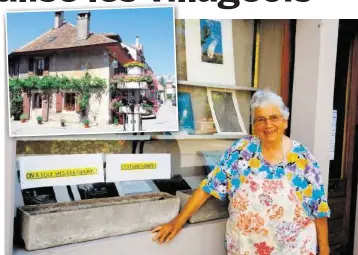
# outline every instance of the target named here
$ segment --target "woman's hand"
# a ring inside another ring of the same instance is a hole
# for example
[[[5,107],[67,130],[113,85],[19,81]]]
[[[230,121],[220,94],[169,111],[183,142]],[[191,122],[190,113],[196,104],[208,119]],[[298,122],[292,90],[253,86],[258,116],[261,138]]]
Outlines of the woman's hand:
[[[171,222],[162,225],[155,228],[151,231],[153,233],[158,232],[153,239],[153,241],[157,241],[159,244],[165,241],[168,242],[172,240],[182,228],[183,226],[192,215],[207,201],[211,195],[206,193],[201,189],[196,189],[178,216],[174,218]]]
[[[168,223],[157,227],[152,230],[152,233],[156,233],[156,232],[158,233],[154,236],[153,241],[157,241],[160,244],[164,242],[170,242],[178,233],[182,228],[183,224],[181,224],[175,221],[173,221]]]

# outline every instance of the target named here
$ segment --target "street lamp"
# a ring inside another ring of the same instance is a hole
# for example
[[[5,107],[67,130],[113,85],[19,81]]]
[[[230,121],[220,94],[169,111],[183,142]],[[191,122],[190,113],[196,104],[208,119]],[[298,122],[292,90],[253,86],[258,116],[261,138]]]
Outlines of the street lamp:
[[[112,64],[111,64],[113,68],[118,68],[118,63],[115,58],[112,62]]]

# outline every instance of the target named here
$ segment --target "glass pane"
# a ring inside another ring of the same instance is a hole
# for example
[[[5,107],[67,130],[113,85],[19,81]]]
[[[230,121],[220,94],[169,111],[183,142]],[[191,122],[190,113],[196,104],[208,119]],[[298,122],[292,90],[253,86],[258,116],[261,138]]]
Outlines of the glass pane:
[[[221,132],[241,132],[242,130],[239,123],[236,111],[234,105],[232,93],[226,92],[213,91],[211,94],[212,95],[213,105],[214,111],[220,127]]]

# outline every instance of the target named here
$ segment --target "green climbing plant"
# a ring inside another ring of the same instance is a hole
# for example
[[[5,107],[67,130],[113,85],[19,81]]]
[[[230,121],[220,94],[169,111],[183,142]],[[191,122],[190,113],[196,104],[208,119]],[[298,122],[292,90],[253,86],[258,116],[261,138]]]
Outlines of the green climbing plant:
[[[45,92],[43,93],[48,93],[52,90],[70,89],[78,92],[81,98],[79,104],[81,110],[86,109],[89,103],[90,93],[91,88],[100,88],[104,89],[106,86],[106,81],[98,77],[92,77],[87,71],[84,76],[80,78],[69,78],[65,76],[47,76],[41,77],[35,76],[24,78],[19,78],[17,77],[9,79],[9,84],[11,107],[11,113],[14,117],[18,113],[18,109],[21,101],[21,108],[22,106],[22,100],[21,94],[22,92],[29,93],[33,90],[37,89]]]

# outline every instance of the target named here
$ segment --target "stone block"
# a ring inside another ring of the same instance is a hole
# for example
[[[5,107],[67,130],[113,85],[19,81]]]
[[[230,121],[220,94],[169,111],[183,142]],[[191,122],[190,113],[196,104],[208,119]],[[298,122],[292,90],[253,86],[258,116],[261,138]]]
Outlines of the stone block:
[[[229,217],[228,206],[228,201],[221,201],[216,198],[212,197],[207,200],[207,201],[200,209],[189,218],[188,222],[191,223],[197,223],[212,220],[223,218],[227,218]],[[185,205],[194,191],[195,190],[189,189],[191,190],[184,190],[178,191],[176,192],[176,196],[180,198],[180,209],[182,209]]]
[[[173,219],[179,213],[180,205],[180,199],[167,193],[156,193],[144,194],[121,197],[94,199],[53,204],[47,204],[26,206],[19,208],[21,219],[21,234],[24,241],[26,250],[36,250],[68,244],[88,241],[108,237],[116,236],[143,231],[147,231],[161,224],[166,223]]]

